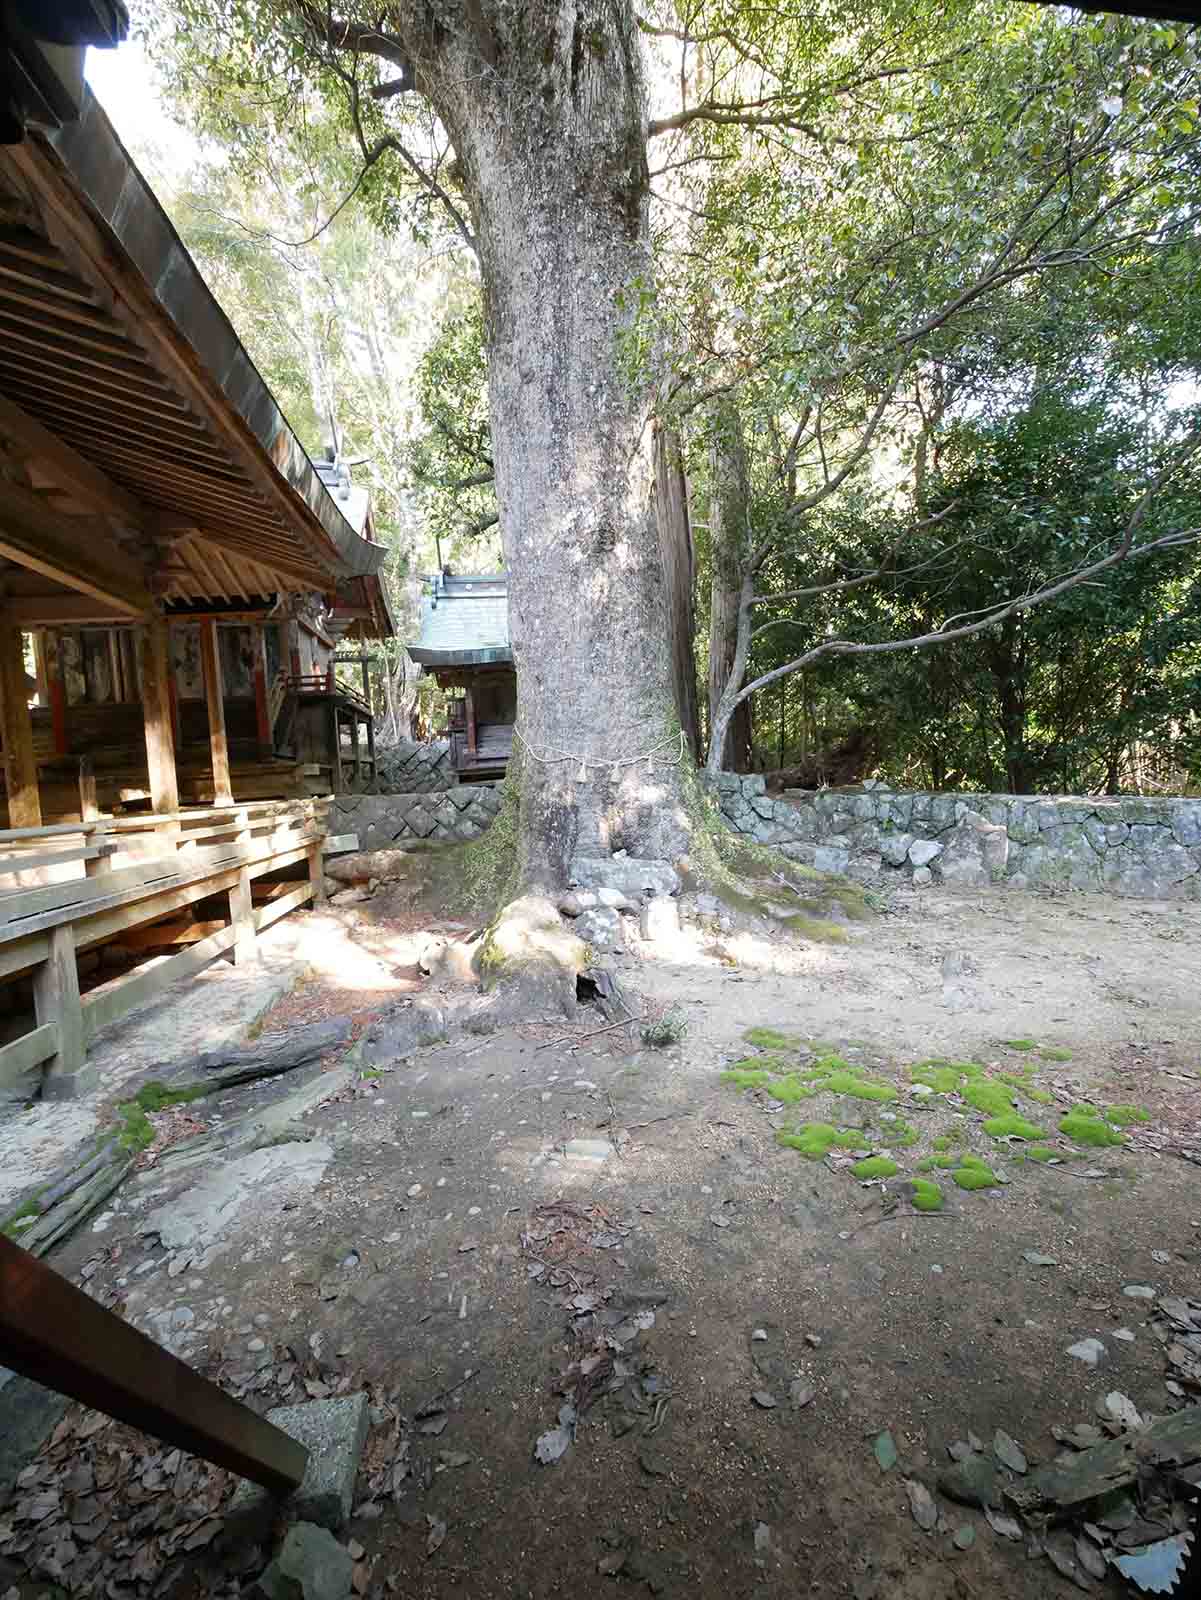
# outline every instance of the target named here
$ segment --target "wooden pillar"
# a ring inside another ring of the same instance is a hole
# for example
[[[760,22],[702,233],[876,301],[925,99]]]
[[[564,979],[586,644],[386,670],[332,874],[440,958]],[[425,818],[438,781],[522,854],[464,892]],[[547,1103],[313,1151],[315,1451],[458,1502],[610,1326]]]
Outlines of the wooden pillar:
[[[167,619],[160,615],[138,629],[141,684],[150,790],[154,812],[162,814],[176,813],[180,808],[171,699],[171,677]]]
[[[329,704],[329,721],[331,740],[331,757],[332,763],[331,792],[335,794],[340,793],[342,789],[341,744],[337,701],[331,697]]]
[[[127,695],[124,680],[124,673],[122,669],[122,654],[117,629],[108,629],[108,641],[113,703],[124,703],[128,700],[135,700],[136,696],[131,694]]]
[[[366,720],[367,738],[370,774],[373,783],[378,777],[378,772],[374,740],[373,717],[369,716]]]
[[[320,841],[310,844],[307,850],[310,882],[312,886],[314,904],[324,903],[326,899],[324,883],[324,873],[322,845]]]
[[[4,617],[0,622],[0,707],[4,752],[4,769],[7,788],[9,827],[40,827],[42,822],[36,762],[33,747],[32,724],[27,700],[23,639],[20,629]]]
[[[244,866],[239,869],[237,882],[229,889],[230,916],[235,935],[233,954],[234,964],[239,966],[257,962],[259,958],[254,917],[250,870]],[[236,839],[241,848],[248,849],[251,842],[248,813],[243,811],[238,813],[240,828]]]
[[[38,1026],[51,1022],[58,1027],[58,1050],[46,1063],[42,1089],[44,1099],[62,1099],[75,1097],[91,1087],[86,1070],[82,1013],[79,990],[73,927],[68,921],[48,930],[49,954],[47,960],[35,970],[33,984],[36,1022]]]
[[[281,654],[281,660],[288,660],[291,676],[297,680],[301,676],[303,671],[300,651],[299,632],[299,622],[293,617],[286,625],[287,647]]]
[[[57,634],[48,629],[42,632],[42,653],[45,666],[47,701],[51,715],[53,746],[56,755],[66,754],[68,750],[66,691],[61,668],[60,642]]]
[[[269,758],[273,752],[273,740],[268,699],[265,642],[265,633],[262,624],[252,624],[251,632],[254,672],[257,736],[260,755],[263,759]]]
[[[199,624],[202,665],[206,697],[215,806],[233,805],[224,704],[223,682],[216,622],[208,618]]]
[[[369,663],[365,649],[360,657],[363,697],[369,711],[372,705]]]
[[[471,683],[468,682],[465,689],[465,714],[467,750],[470,755],[474,756],[477,748],[477,731],[474,698]]]
[[[99,811],[93,758],[85,756],[80,759],[79,772],[80,818],[82,822],[95,821],[99,816]]]

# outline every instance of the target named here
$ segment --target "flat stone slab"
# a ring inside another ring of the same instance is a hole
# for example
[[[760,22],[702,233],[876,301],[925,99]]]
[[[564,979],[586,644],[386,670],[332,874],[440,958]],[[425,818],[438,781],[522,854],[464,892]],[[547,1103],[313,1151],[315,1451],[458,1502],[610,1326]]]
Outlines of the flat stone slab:
[[[139,1234],[158,1234],[165,1249],[200,1268],[241,1238],[256,1235],[263,1215],[277,1216],[282,1200],[299,1198],[316,1188],[333,1154],[332,1145],[320,1140],[275,1145],[214,1165],[196,1185],[150,1212],[138,1227]]]
[[[348,1521],[352,1509],[355,1480],[369,1425],[368,1396],[362,1393],[269,1410],[267,1420],[308,1448],[309,1458],[303,1483],[287,1501],[289,1514],[328,1529],[338,1529]],[[256,1527],[269,1527],[279,1505],[265,1488],[243,1479],[231,1500],[227,1520],[231,1526],[252,1532]]]
[[[570,1161],[595,1165],[603,1163],[613,1152],[614,1146],[606,1140],[600,1139],[574,1139],[567,1142],[565,1149],[566,1158]]]
[[[271,1600],[346,1600],[352,1589],[353,1562],[349,1553],[325,1528],[301,1521],[290,1528],[276,1557],[258,1579],[257,1588]]]

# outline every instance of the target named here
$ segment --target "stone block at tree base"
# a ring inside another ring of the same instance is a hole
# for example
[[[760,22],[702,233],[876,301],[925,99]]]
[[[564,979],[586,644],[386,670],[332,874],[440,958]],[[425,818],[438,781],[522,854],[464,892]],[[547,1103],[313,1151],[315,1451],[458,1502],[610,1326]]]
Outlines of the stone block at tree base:
[[[348,1551],[324,1528],[301,1521],[290,1528],[276,1557],[259,1577],[256,1587],[271,1600],[345,1600],[352,1592],[353,1562]]]
[[[310,1450],[303,1484],[285,1502],[290,1514],[330,1529],[340,1528],[350,1518],[355,1480],[368,1428],[369,1410],[366,1394],[312,1401],[269,1411],[266,1419]],[[279,1502],[260,1486],[243,1479],[231,1500],[226,1522],[236,1536],[253,1536],[272,1523]]]

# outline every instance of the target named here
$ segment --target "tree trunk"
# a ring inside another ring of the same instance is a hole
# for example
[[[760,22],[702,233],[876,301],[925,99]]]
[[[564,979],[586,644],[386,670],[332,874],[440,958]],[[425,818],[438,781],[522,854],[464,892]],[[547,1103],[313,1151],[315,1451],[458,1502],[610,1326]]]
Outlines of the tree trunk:
[[[680,439],[674,431],[655,428],[656,501],[661,559],[663,564],[667,622],[675,707],[690,758],[699,762],[701,753],[696,664],[694,646],[696,627],[694,600],[695,563],[687,490]]]
[[[432,28],[418,43],[417,79],[450,130],[476,230],[487,314],[490,410],[501,531],[509,579],[510,628],[518,683],[518,713],[513,767],[519,794],[518,866],[521,889],[554,889],[565,883],[576,855],[676,856],[688,840],[679,798],[680,735],[675,716],[655,499],[650,387],[632,379],[622,343],[649,282],[645,96],[637,30],[629,0],[479,0],[445,29]]]
[[[741,421],[736,406],[729,402],[719,409],[716,421],[716,435],[711,451],[710,541],[711,567],[708,694],[711,744],[723,693],[729,681],[737,650],[741,582],[749,512],[749,468]],[[717,756],[717,767],[710,761],[711,770],[750,771],[752,743],[751,701],[749,697],[735,706]]]

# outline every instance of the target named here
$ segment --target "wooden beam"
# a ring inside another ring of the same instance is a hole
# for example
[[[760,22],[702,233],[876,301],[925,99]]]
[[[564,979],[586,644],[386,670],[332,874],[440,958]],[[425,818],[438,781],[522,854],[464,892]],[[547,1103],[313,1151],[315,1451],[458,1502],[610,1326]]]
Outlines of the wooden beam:
[[[83,503],[106,515],[115,516],[131,528],[142,526],[143,512],[139,502],[105,473],[5,395],[0,394],[0,429],[54,471],[55,478]]]
[[[173,814],[179,810],[179,793],[173,733],[173,712],[170,689],[171,679],[167,619],[160,613],[152,622],[138,629],[145,733],[152,807],[156,814]]]
[[[15,484],[0,481],[0,555],[123,611],[127,615],[146,615],[153,611],[154,601],[137,566],[111,543],[105,550],[105,540],[93,522],[66,517],[46,507],[38,495]]]
[[[58,1049],[58,1023],[50,1022],[41,1025],[0,1049],[0,1087],[6,1087],[16,1083],[28,1071],[54,1056]]]
[[[25,1250],[0,1235],[0,1360],[22,1375],[263,1486],[280,1496],[296,1489],[303,1479],[308,1457],[306,1448],[204,1377]]]
[[[27,699],[22,632],[5,617],[0,617],[0,725],[2,729],[9,824],[14,827],[38,827],[42,825],[37,769],[33,747],[32,726]]]
[[[215,802],[218,806],[229,806],[233,804],[224,704],[224,692],[216,626],[213,620],[202,621],[199,630],[208,719]]]
[[[57,592],[35,595],[10,594],[5,607],[13,621],[25,628],[88,624],[103,625],[130,621],[130,613],[113,605],[73,591],[63,590]]]

